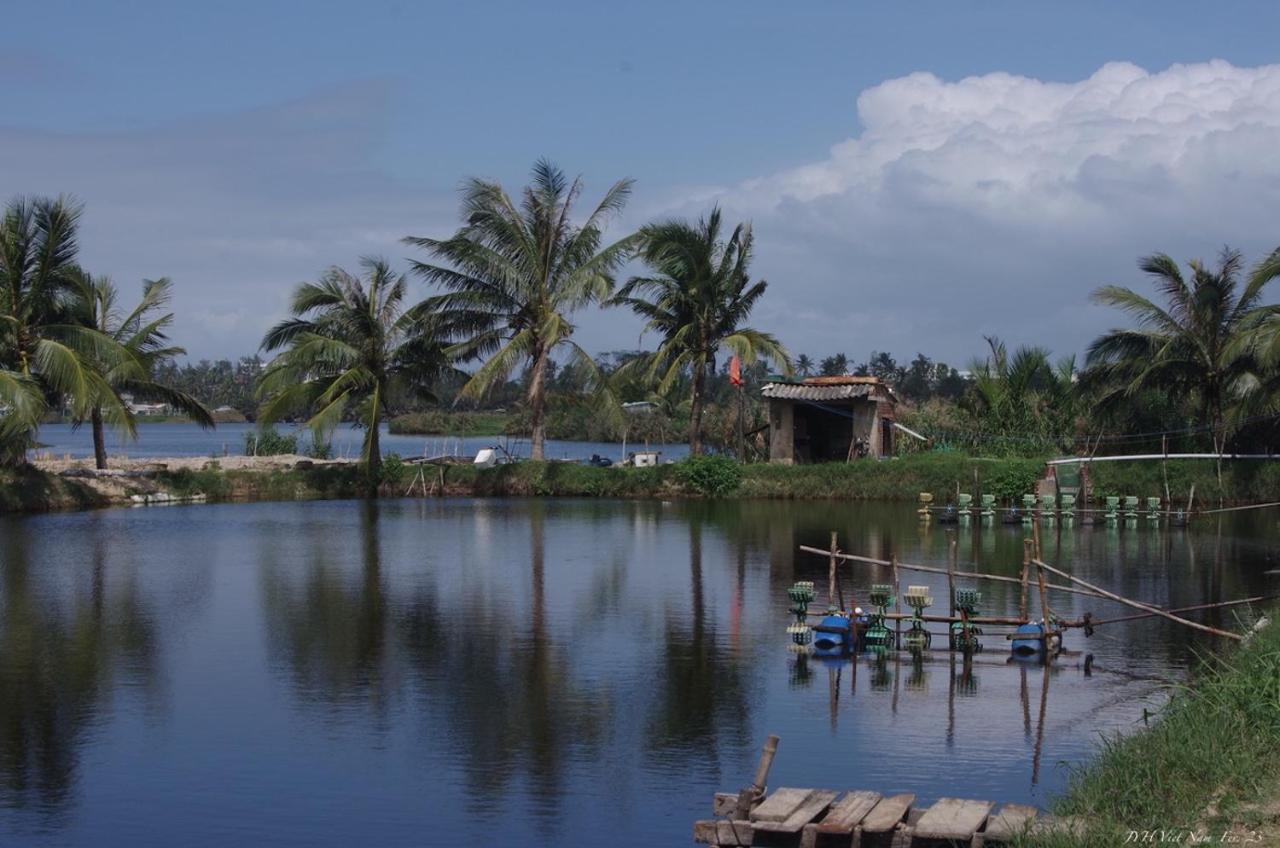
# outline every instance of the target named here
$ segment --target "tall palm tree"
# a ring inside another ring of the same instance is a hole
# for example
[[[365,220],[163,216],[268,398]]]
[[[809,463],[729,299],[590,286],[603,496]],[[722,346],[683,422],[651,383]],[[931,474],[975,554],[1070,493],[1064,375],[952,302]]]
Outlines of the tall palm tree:
[[[1274,259],[1260,264],[1241,287],[1243,259],[1239,252],[1224,247],[1215,270],[1196,260],[1189,262],[1190,280],[1186,279],[1170,256],[1157,254],[1141,259],[1138,266],[1150,276],[1165,301],[1164,307],[1124,286],[1105,286],[1094,291],[1094,301],[1124,310],[1136,320],[1137,327],[1113,330],[1095,339],[1087,351],[1088,385],[1099,388],[1101,403],[1134,397],[1146,390],[1156,390],[1195,408],[1202,424],[1211,430],[1215,452],[1221,452],[1227,434],[1228,416],[1244,393],[1244,382],[1254,369],[1250,331],[1256,331],[1265,311],[1260,302],[1264,287],[1280,272],[1280,265]]]
[[[797,374],[802,377],[807,377],[811,376],[814,370],[814,364],[812,359],[808,355],[802,354],[795,360],[795,369]]]
[[[414,262],[414,269],[422,278],[448,291],[432,299],[432,310],[438,310],[459,355],[484,357],[485,361],[464,384],[460,397],[479,398],[501,383],[522,363],[528,364],[526,397],[531,419],[531,457],[544,459],[547,366],[555,349],[563,347],[590,377],[593,390],[605,392],[606,384],[595,361],[571,339],[575,326],[568,320],[575,310],[607,298],[613,287],[613,272],[627,259],[635,241],[631,235],[602,248],[603,234],[609,218],[623,208],[632,188],[630,179],[615,183],[580,226],[571,220],[574,205],[583,188],[580,178],[570,182],[562,171],[544,159],[537,163],[518,207],[498,183],[473,178],[464,185],[462,211],[466,224],[447,240],[409,236],[404,242],[424,249],[443,265]]]
[[[127,369],[131,357],[117,343],[91,328],[78,326],[73,315],[74,281],[77,275],[77,229],[81,208],[62,198],[18,198],[9,201],[0,222],[0,464],[21,463],[34,440],[38,425],[50,402],[68,402],[73,416],[83,420],[97,403],[114,417],[125,413],[118,398],[113,397],[94,362]]]
[[[702,421],[708,372],[714,372],[716,355],[723,346],[748,363],[763,358],[791,371],[790,357],[774,336],[742,325],[768,286],[764,279],[751,284],[748,268],[752,256],[753,236],[749,225],[738,224],[726,240],[723,236],[720,210],[715,208],[695,225],[682,220],[668,220],[642,228],[640,254],[654,275],[632,277],[611,302],[628,306],[647,321],[646,328],[657,331],[663,338],[656,351],[644,359],[651,376],[659,380],[659,391],[663,393],[686,371],[691,372],[690,454],[702,453]]]
[[[431,399],[434,382],[452,370],[451,361],[438,335],[436,322],[426,302],[404,309],[407,281],[404,274],[395,274],[384,259],[366,258],[361,261],[364,279],[337,267],[330,268],[317,282],[300,284],[293,293],[292,316],[269,329],[261,345],[266,352],[282,351],[265,367],[257,393],[265,401],[259,419],[269,423],[293,413],[309,414],[307,425],[320,434],[340,423],[347,408],[354,405],[357,421],[366,430],[361,453],[371,491],[376,490],[381,474],[379,427],[391,403],[410,397]]]
[[[166,331],[173,321],[172,312],[163,312],[173,291],[169,278],[143,281],[143,297],[132,310],[123,314],[118,307],[119,293],[111,278],[81,272],[73,276],[75,297],[72,312],[77,323],[105,335],[129,354],[127,359],[111,362],[93,362],[111,398],[94,398],[89,411],[97,469],[105,469],[107,463],[104,424],[109,423],[132,438],[136,436],[136,420],[122,395],[128,394],[136,398],[166,403],[203,427],[214,427],[211,413],[191,395],[168,386],[155,378],[156,364],[185,353],[183,348],[169,345]],[[77,425],[85,419],[76,418]]]

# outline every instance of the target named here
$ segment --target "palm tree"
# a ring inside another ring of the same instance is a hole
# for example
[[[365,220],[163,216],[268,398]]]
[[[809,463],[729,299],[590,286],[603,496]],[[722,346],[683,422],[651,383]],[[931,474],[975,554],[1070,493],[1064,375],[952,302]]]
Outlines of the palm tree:
[[[528,363],[526,396],[531,418],[531,457],[536,460],[544,458],[547,368],[554,351],[562,346],[590,377],[595,391],[604,392],[607,386],[594,360],[570,339],[575,326],[568,319],[575,310],[606,298],[613,288],[613,272],[628,258],[636,238],[629,236],[602,248],[601,243],[608,218],[622,209],[632,189],[630,179],[616,182],[580,226],[571,222],[572,209],[583,188],[580,178],[570,182],[562,171],[544,159],[537,162],[518,208],[498,183],[473,178],[464,185],[462,211],[466,224],[447,240],[409,236],[404,242],[424,249],[443,264],[414,263],[414,270],[427,281],[448,290],[430,301],[432,310],[438,310],[457,355],[484,357],[485,361],[464,384],[459,397],[479,398],[504,381],[519,364]]]
[[[33,444],[38,425],[51,401],[68,401],[73,416],[83,421],[96,403],[112,416],[124,415],[123,405],[113,395],[93,362],[126,369],[131,358],[117,343],[91,328],[77,326],[73,313],[78,245],[76,234],[81,208],[64,199],[18,198],[9,201],[0,224],[0,464],[24,462],[27,449]]]
[[[645,359],[651,376],[659,379],[659,391],[664,394],[685,370],[691,372],[690,454],[702,453],[702,419],[707,374],[714,371],[716,355],[723,346],[749,364],[761,357],[791,371],[789,354],[773,336],[742,325],[767,287],[766,281],[750,282],[748,268],[752,256],[753,236],[749,225],[739,224],[725,241],[722,234],[720,209],[716,208],[694,226],[680,219],[651,224],[641,231],[641,256],[655,275],[631,278],[611,302],[628,306],[647,321],[646,329],[656,330],[663,338],[657,350]]]
[[[1019,347],[1010,355],[1005,344],[997,337],[985,337],[991,352],[988,357],[971,363],[972,384],[963,404],[975,417],[981,431],[1002,441],[995,449],[1025,446],[1038,454],[1046,447],[1059,447],[1071,434],[1075,419],[1075,356],[1067,356],[1053,364],[1048,350],[1040,347]]]
[[[186,353],[182,347],[170,346],[165,332],[174,320],[171,312],[160,313],[168,305],[173,283],[167,278],[143,281],[143,296],[137,305],[125,315],[118,310],[119,292],[110,278],[81,272],[73,276],[75,299],[72,309],[77,323],[100,333],[113,341],[129,354],[129,358],[115,362],[94,362],[112,402],[107,406],[107,398],[94,399],[89,410],[97,469],[105,469],[107,464],[103,423],[109,423],[132,438],[137,436],[135,417],[122,397],[126,393],[136,398],[166,403],[203,427],[214,427],[211,413],[191,395],[168,386],[155,378],[156,364]]]
[[[259,419],[267,424],[295,412],[310,414],[306,425],[318,434],[331,430],[353,404],[359,424],[366,430],[361,453],[371,491],[376,491],[380,476],[379,426],[391,403],[406,397],[433,399],[432,388],[436,380],[453,370],[427,302],[403,309],[407,286],[406,275],[394,273],[384,259],[366,258],[360,263],[365,272],[363,279],[337,267],[330,268],[317,282],[300,284],[293,294],[292,315],[269,330],[262,343],[263,351],[283,351],[264,369],[257,395],[265,400]]]
[[[810,377],[814,369],[814,364],[811,358],[805,354],[801,354],[795,361],[795,369],[798,375],[802,377]]]
[[[1240,288],[1243,259],[1238,251],[1223,248],[1216,271],[1195,260],[1188,263],[1192,273],[1189,282],[1169,255],[1157,254],[1141,259],[1138,266],[1151,277],[1167,305],[1162,306],[1124,286],[1105,286],[1094,291],[1094,301],[1121,309],[1135,318],[1137,327],[1106,332],[1090,345],[1087,356],[1087,385],[1098,388],[1100,404],[1133,397],[1152,389],[1196,408],[1202,424],[1211,429],[1215,452],[1221,452],[1227,433],[1228,414],[1242,397],[1255,364],[1252,354],[1267,308],[1260,305],[1263,288],[1280,272],[1280,264],[1274,256],[1260,264]]]

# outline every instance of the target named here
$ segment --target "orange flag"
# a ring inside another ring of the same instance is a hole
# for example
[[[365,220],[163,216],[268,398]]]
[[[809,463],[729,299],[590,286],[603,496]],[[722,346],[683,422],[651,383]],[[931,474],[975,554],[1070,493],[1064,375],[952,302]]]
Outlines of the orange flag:
[[[730,360],[729,365],[729,378],[732,385],[736,387],[740,387],[744,384],[741,374],[741,364],[738,355],[733,355]]]

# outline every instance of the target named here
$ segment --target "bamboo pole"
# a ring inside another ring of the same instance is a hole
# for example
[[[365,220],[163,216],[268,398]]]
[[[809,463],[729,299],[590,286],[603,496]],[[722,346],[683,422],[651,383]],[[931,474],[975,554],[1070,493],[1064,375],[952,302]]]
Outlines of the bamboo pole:
[[[1269,596],[1259,596],[1220,602],[1196,605],[1166,610],[1166,612],[1176,613],[1228,607],[1244,604],[1274,600],[1280,596],[1271,595]],[[1098,620],[1089,620],[1088,624],[1092,626],[1136,620],[1156,616],[1154,612],[1143,612],[1132,615]]]
[[[901,590],[898,563],[896,553],[890,555],[891,556],[892,575],[894,587],[895,609],[895,613],[898,617],[895,629],[895,648],[901,644]]]
[[[1024,538],[1023,545],[1023,558],[1020,575],[1020,604],[1019,608],[1020,614],[1024,621],[1029,620],[1028,602],[1029,584],[1029,570],[1031,558],[1031,541]]]
[[[1222,630],[1178,617],[1163,609],[1159,609],[1143,603],[1131,600],[1107,591],[1036,559],[1036,565],[1050,572],[1094,591],[1103,596],[1122,604],[1156,615],[1166,618],[1194,629],[1214,635],[1239,641],[1243,640],[1242,635]]]
[[[828,581],[828,607],[834,606],[836,601],[837,561],[838,550],[837,545],[837,531],[831,531],[830,551]]]
[[[953,576],[960,577],[1018,584],[1020,578],[974,572],[955,571]],[[893,564],[891,561],[844,553],[838,553],[837,558],[844,561],[861,562],[874,565],[889,566]],[[944,575],[948,573],[947,569],[908,563],[898,563],[899,568],[909,570]],[[1048,589],[1092,597],[1106,597],[1098,593],[1050,583]],[[831,551],[802,545],[798,549],[802,552],[829,556]]]
[[[955,616],[955,565],[958,560],[958,541],[955,537],[950,540],[948,560],[948,582],[949,616]]]

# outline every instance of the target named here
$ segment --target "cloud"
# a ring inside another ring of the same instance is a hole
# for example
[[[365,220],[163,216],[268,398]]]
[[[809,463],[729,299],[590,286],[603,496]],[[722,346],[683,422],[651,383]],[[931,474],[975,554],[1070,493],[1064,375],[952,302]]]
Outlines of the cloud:
[[[169,276],[175,280],[175,340],[197,357],[231,357],[254,352],[266,327],[284,315],[293,284],[313,278],[331,263],[351,266],[364,254],[384,254],[396,261],[408,253],[398,239],[406,233],[447,231],[457,220],[453,186],[429,186],[396,177],[374,166],[391,116],[391,88],[374,80],[334,88],[289,102],[230,114],[204,115],[128,132],[63,134],[18,127],[0,128],[0,181],[8,194],[72,194],[86,205],[81,232],[81,261],[94,272],[110,274],[128,294],[146,277]]]
[[[1241,68],[1217,60],[1150,73],[1129,63],[1108,63],[1086,80],[1061,84],[996,72],[950,82],[919,72],[864,90],[856,102],[861,133],[832,147],[827,159],[698,196],[679,211],[694,214],[714,199],[735,217],[752,219],[757,233],[758,263],[773,285],[756,323],[775,329],[799,352],[818,354],[841,350],[862,359],[874,348],[907,357],[919,351],[960,360],[979,349],[984,332],[1074,353],[1117,317],[1087,303],[1088,292],[1104,282],[1144,285],[1133,263],[1142,254],[1164,250],[1180,260],[1213,254],[1226,242],[1257,254],[1280,243],[1274,212],[1280,199],[1280,66]]]

